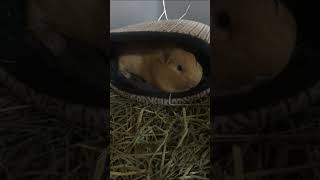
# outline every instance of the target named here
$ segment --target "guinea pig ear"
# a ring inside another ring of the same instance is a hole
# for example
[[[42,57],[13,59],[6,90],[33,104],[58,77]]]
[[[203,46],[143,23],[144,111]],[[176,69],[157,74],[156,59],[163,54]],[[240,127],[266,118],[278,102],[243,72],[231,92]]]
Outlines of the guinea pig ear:
[[[170,62],[170,52],[167,50],[162,50],[159,52],[160,56],[160,62],[165,64],[169,64]]]

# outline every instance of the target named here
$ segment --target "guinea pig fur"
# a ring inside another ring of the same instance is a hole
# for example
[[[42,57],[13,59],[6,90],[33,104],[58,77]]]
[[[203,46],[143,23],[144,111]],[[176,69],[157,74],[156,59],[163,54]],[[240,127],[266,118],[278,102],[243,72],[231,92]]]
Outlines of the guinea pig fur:
[[[35,33],[37,38],[41,41],[56,54],[59,55],[65,47],[65,41],[62,35],[75,39],[84,41],[91,45],[104,51],[106,51],[107,44],[105,39],[108,28],[107,23],[106,5],[107,1],[103,0],[27,0],[27,25],[29,29]]]
[[[180,92],[188,90],[196,86],[201,81],[203,72],[201,65],[197,61],[195,57],[192,53],[186,51],[180,48],[154,48],[156,49],[141,48],[141,50],[137,49],[123,53],[119,57],[118,63],[120,72],[126,77],[130,79],[130,73],[134,74],[142,78],[147,82],[165,92],[172,93],[176,92]]]
[[[215,84],[216,86],[228,88],[235,88],[255,81],[255,78],[261,75],[265,75],[273,77],[281,72],[288,63],[291,55],[295,47],[296,41],[296,22],[293,16],[290,12],[281,2],[277,3],[272,0],[215,0],[213,21],[216,26],[214,29],[214,56],[215,60],[213,61]]]

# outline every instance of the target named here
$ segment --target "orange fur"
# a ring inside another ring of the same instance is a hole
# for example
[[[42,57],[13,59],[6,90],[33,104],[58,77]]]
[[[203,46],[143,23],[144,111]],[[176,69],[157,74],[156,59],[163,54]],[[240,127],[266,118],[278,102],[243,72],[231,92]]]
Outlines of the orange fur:
[[[202,69],[201,65],[197,62],[195,56],[191,53],[179,48],[166,48],[150,49],[146,48],[145,50],[140,49],[140,51],[138,50],[134,53],[129,51],[119,56],[119,70],[129,79],[128,73],[132,73],[139,76],[152,85],[166,92],[178,92],[185,91],[196,86],[201,80],[202,76]],[[178,65],[181,65],[182,71],[179,71]]]
[[[42,40],[45,44],[50,46],[50,42],[54,44],[51,49],[56,49],[63,48],[64,43],[62,39],[56,38],[59,34],[64,34],[64,35],[74,39],[86,41],[87,43],[103,50],[105,50],[107,45],[106,38],[108,28],[107,21],[107,1],[103,0],[75,0],[77,1],[69,0],[27,0],[27,9],[28,25],[30,29],[34,31],[38,38]],[[54,47],[58,45],[58,48]]]
[[[214,30],[214,51],[215,56],[213,73],[215,77],[217,86],[221,87],[232,88],[240,86],[249,82],[253,82],[258,75],[278,75],[288,63],[292,52],[295,46],[296,36],[296,22],[288,9],[281,4],[278,8],[272,0],[215,0],[214,13],[214,23],[219,23],[219,14],[224,13],[228,15],[230,22],[228,27],[222,28],[217,24],[218,28]]]

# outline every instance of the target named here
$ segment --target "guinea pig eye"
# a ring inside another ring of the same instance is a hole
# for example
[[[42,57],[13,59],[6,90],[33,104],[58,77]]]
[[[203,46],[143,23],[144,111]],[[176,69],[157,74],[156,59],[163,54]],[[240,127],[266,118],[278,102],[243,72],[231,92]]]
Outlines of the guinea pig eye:
[[[178,71],[182,71],[183,70],[181,65],[178,65],[177,68]]]
[[[218,13],[217,16],[217,25],[222,28],[230,28],[231,24],[231,20],[229,14],[228,16],[227,12],[223,12],[225,11]]]

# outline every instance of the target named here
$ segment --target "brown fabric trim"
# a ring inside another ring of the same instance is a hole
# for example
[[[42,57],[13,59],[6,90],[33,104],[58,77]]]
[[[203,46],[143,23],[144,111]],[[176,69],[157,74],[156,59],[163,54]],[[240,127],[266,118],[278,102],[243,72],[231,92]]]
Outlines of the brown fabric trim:
[[[142,96],[131,94],[127,92],[121,90],[114,86],[115,85],[110,84],[111,89],[115,92],[121,96],[141,103],[150,104],[164,105],[167,106],[183,104],[188,104],[200,101],[206,98],[209,98],[210,96],[210,89],[207,89],[197,94],[190,96],[182,98],[170,98],[169,94],[168,97],[169,98],[162,98],[146,96]]]
[[[275,127],[280,124],[288,123],[289,119],[287,117],[294,114],[302,111],[315,104],[318,99],[320,99],[320,81],[314,87],[302,92],[297,95],[284,100],[280,100],[278,104],[270,107],[266,107],[245,112],[241,112],[233,114],[222,116],[214,116],[214,122],[213,126],[215,132],[222,133],[253,133],[258,132],[266,128],[270,128]]]

